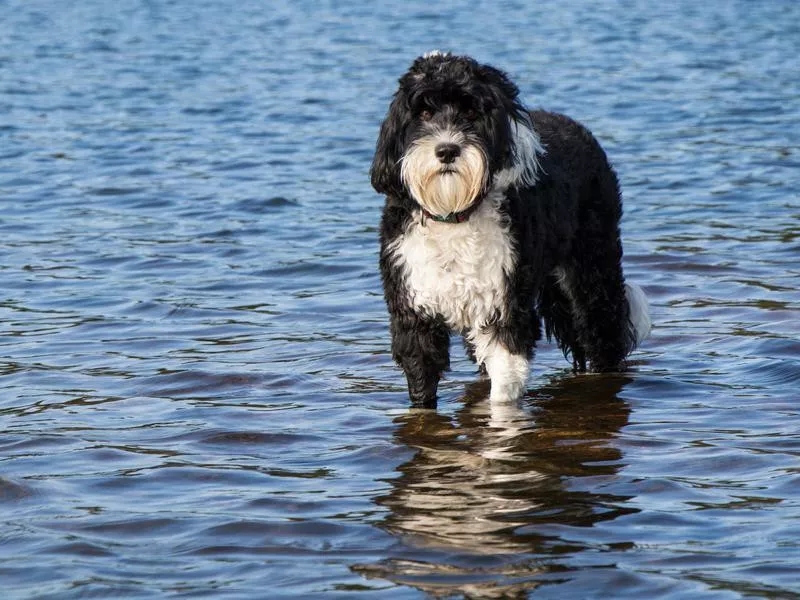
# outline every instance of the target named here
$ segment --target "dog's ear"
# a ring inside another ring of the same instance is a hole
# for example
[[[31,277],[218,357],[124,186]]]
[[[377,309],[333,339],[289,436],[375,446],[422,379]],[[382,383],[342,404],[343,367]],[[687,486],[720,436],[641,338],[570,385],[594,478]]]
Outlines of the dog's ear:
[[[410,121],[410,112],[406,96],[401,90],[396,93],[381,127],[370,172],[372,186],[377,192],[385,194],[400,193],[402,189],[402,184],[400,174],[400,161],[405,151],[405,144],[406,130]]]
[[[526,113],[523,106],[519,103],[519,90],[505,72],[491,66],[485,65],[481,65],[480,75],[487,86],[486,92],[492,100],[493,104],[502,108],[512,118],[517,119],[524,116]]]
[[[519,90],[505,72],[488,65],[480,65],[478,72],[479,86],[478,94],[485,99],[495,118],[483,120],[484,137],[496,151],[490,153],[492,160],[491,170],[511,169],[521,164],[525,165],[526,180],[533,181],[536,168],[534,146],[519,148],[516,143],[521,139],[514,133],[520,131],[519,127],[530,130],[530,116],[519,99]]]

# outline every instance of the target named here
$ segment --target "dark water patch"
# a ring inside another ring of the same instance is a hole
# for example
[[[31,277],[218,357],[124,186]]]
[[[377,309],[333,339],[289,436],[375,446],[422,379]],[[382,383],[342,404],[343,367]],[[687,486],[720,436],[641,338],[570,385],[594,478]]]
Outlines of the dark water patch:
[[[257,162],[243,160],[241,161],[225,162],[212,164],[212,168],[216,170],[225,172],[228,171],[250,170],[260,168],[261,164]]]
[[[99,188],[95,188],[88,190],[88,194],[95,196],[124,196],[143,192],[143,188],[132,188],[110,187],[101,187]]]
[[[68,446],[74,444],[75,440],[51,434],[46,434],[33,437],[21,434],[16,435],[8,435],[0,439],[0,448],[5,456],[36,454],[40,454],[37,452],[31,452],[41,450],[43,454],[49,452],[55,452],[58,447]]]
[[[15,502],[27,499],[35,495],[33,488],[3,477],[0,477],[0,503],[6,503]]]
[[[292,263],[273,268],[261,270],[254,274],[260,277],[270,279],[274,278],[279,280],[286,277],[307,277],[313,274],[327,277],[340,275],[353,272],[361,269],[362,266],[342,264],[337,262],[325,263],[314,261],[301,261],[303,262]]]
[[[201,371],[180,371],[171,373],[167,372],[141,380],[138,392],[142,395],[171,398],[185,396],[195,397],[202,396],[212,396],[217,393],[239,389],[243,389],[262,384],[265,380],[263,376],[257,374],[243,373],[236,373],[220,374]]]
[[[348,527],[336,523],[318,520],[293,522],[289,521],[268,522],[264,521],[251,521],[238,521],[213,527],[206,532],[211,537],[221,539],[226,537],[241,538],[254,538],[268,540],[286,536],[295,539],[301,539],[307,537],[315,538],[319,536],[323,537],[334,537],[342,534]]]
[[[122,540],[141,537],[149,537],[155,532],[161,534],[174,535],[186,529],[185,525],[175,519],[165,518],[138,519],[134,518],[122,521],[108,521],[96,524],[77,526],[77,531],[94,538],[101,539]]]
[[[233,208],[237,211],[258,215],[271,213],[275,209],[298,206],[300,205],[297,200],[287,198],[278,196],[262,199],[248,199],[237,202]]]
[[[183,113],[190,116],[214,116],[222,114],[224,112],[224,108],[220,107],[189,107],[182,110]]]
[[[273,434],[254,431],[234,432],[227,431],[205,435],[199,442],[203,444],[232,446],[232,447],[241,445],[268,446],[278,446],[285,449],[293,444],[299,444],[307,442],[314,439],[315,436],[295,434]]]
[[[82,542],[71,542],[52,546],[43,551],[47,554],[87,557],[108,558],[115,556],[113,552],[96,543]]]
[[[158,197],[150,198],[133,199],[128,206],[132,209],[150,210],[159,209],[165,209],[174,206],[173,199]],[[145,188],[138,190],[133,190],[127,191],[123,194],[145,192]],[[139,174],[135,175],[140,178],[143,174]]]

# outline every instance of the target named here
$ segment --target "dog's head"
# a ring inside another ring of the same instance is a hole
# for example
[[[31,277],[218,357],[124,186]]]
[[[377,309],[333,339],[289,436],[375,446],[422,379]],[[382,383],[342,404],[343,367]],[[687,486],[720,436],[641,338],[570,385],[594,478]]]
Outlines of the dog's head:
[[[530,185],[535,182],[538,167],[537,154],[543,150],[531,126],[529,114],[518,100],[518,89],[501,70],[475,62],[472,58],[434,51],[416,59],[407,73],[403,75],[381,128],[371,169],[372,186],[380,193],[399,195],[406,192],[421,206],[433,215],[445,215],[465,210],[493,188],[521,184]]]

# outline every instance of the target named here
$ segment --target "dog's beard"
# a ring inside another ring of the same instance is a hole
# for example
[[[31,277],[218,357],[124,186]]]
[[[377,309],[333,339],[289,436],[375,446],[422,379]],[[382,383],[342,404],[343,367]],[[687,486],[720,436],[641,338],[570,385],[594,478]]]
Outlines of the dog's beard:
[[[402,159],[401,177],[412,196],[425,210],[434,215],[443,216],[462,211],[470,207],[478,198],[486,186],[488,173],[486,156],[480,146],[467,140],[463,134],[456,132],[443,132],[425,136],[415,141]],[[453,143],[459,145],[461,153],[452,163],[444,164],[436,157],[435,150],[440,143]]]

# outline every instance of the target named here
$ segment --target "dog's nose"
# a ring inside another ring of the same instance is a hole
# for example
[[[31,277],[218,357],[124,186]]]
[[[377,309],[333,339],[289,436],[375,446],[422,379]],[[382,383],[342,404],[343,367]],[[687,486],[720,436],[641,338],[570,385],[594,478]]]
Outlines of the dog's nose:
[[[435,148],[435,156],[443,163],[448,164],[454,162],[461,152],[460,146],[458,144],[450,143],[440,143]]]

